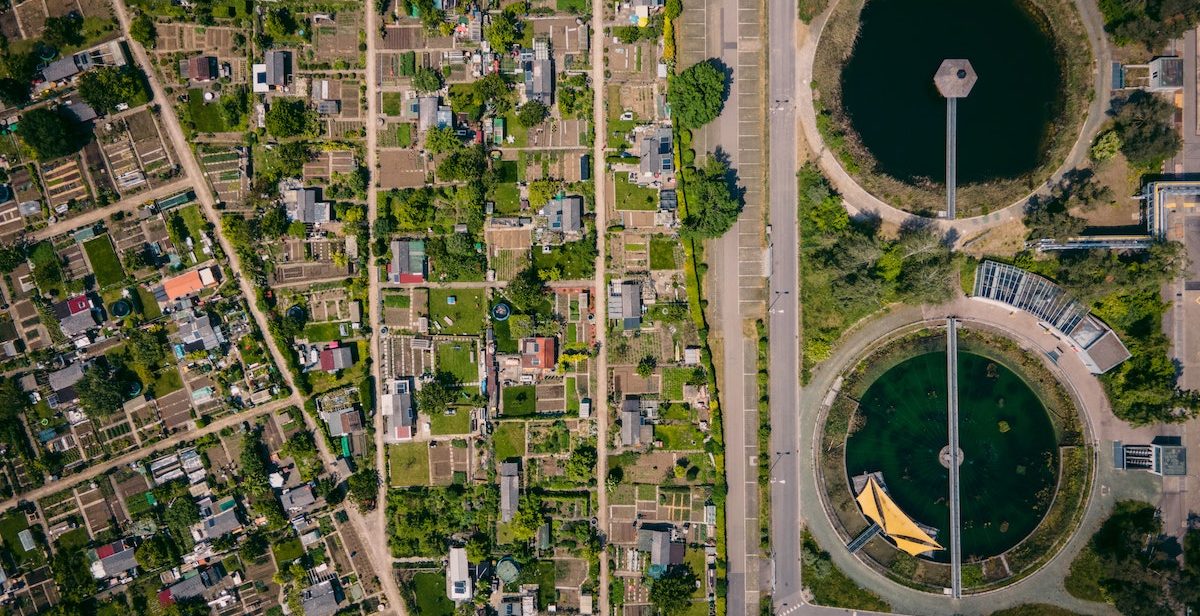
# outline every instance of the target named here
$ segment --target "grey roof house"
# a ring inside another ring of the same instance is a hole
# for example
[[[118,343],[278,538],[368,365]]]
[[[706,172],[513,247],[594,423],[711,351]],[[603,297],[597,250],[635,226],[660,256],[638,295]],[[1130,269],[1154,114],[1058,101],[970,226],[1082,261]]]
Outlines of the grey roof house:
[[[301,599],[304,616],[332,616],[338,612],[338,589],[332,580],[326,580],[306,588],[302,592]]]
[[[500,466],[500,473],[501,521],[506,522],[511,521],[519,507],[520,468],[518,462],[503,462]]]
[[[640,144],[639,183],[649,183],[662,178],[666,175],[673,175],[674,171],[673,162],[673,146],[671,129],[666,127],[658,127],[644,133]]]
[[[283,492],[280,496],[280,500],[285,510],[293,512],[300,511],[314,504],[316,500],[311,487],[306,484],[303,486]]]
[[[284,194],[284,202],[287,215],[290,221],[297,221],[307,224],[321,224],[331,222],[331,210],[330,203],[321,200],[319,189],[315,188],[297,188]]]
[[[206,312],[180,311],[176,315],[183,353],[218,349],[226,340],[219,326],[214,325],[213,317]]]
[[[394,442],[411,440],[415,431],[416,415],[412,399],[413,386],[411,378],[394,379],[388,392],[383,394],[380,399],[381,411],[384,416],[386,431],[384,437],[386,442]]]
[[[286,51],[278,51],[272,50],[265,53],[266,79],[267,85],[274,87],[280,87],[285,86],[290,75],[291,71],[291,53]]]
[[[610,285],[608,308],[608,317],[612,320],[620,320],[624,330],[632,330],[640,328],[643,311],[642,294],[642,288],[640,282],[627,280],[625,281],[613,281]]]
[[[543,207],[542,214],[547,217],[547,225],[550,230],[566,233],[578,233],[582,230],[583,198],[577,195],[567,196],[559,195],[552,199]]]

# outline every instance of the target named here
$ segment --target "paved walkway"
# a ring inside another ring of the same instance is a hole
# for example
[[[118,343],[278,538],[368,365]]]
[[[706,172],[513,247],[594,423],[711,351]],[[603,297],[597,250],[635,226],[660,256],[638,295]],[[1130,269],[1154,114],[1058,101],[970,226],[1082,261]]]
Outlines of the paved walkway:
[[[1103,28],[1103,20],[1093,0],[1074,0],[1089,37],[1093,54],[1094,95],[1079,137],[1062,165],[1036,192],[1045,191],[1058,182],[1064,173],[1084,163],[1088,154],[1091,142],[1100,126],[1105,120],[1111,92],[1111,55]],[[900,224],[914,215],[890,205],[867,192],[843,169],[833,152],[826,148],[816,125],[816,114],[811,92],[807,92],[797,100],[800,124],[824,174],[844,197],[846,206],[852,215],[872,213],[893,224]],[[1001,224],[1023,217],[1023,210],[1027,197],[987,215],[953,220],[936,219],[936,226],[944,232],[954,232],[960,242]],[[801,46],[797,64],[800,83],[812,83],[814,61],[820,35],[828,16],[837,6],[838,2],[834,0],[823,14],[812,22],[810,35]]]
[[[816,540],[831,553],[835,564],[861,585],[886,597],[897,612],[911,614],[988,614],[996,610],[1031,602],[1053,603],[1083,614],[1115,614],[1110,606],[1078,600],[1067,593],[1061,584],[1073,559],[1107,515],[1116,499],[1137,498],[1155,502],[1161,489],[1160,479],[1148,473],[1118,473],[1113,468],[1110,441],[1148,442],[1157,431],[1152,428],[1135,429],[1114,417],[1100,383],[1069,349],[1051,369],[1087,411],[1087,439],[1096,449],[1096,474],[1091,499],[1079,529],[1064,548],[1039,571],[1009,587],[979,595],[969,595],[958,601],[908,588],[888,580],[839,546],[846,543],[830,521],[822,504],[815,473],[803,473],[800,479],[802,514]],[[939,324],[952,315],[969,327],[973,323],[1006,329],[1025,348],[1042,356],[1062,346],[1057,338],[1040,327],[1034,317],[991,302],[963,298],[935,307],[899,307],[869,321],[845,337],[829,359],[813,371],[812,379],[804,389],[801,405],[801,450],[811,468],[816,468],[815,449],[823,401],[839,375],[861,357],[870,346],[891,333],[924,322]]]

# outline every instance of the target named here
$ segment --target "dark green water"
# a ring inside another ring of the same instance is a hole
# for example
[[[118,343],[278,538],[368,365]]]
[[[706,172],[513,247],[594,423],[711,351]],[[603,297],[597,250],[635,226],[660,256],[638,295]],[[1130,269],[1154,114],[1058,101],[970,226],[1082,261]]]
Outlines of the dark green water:
[[[1011,0],[868,0],[861,14],[861,29],[852,54],[842,73],[843,104],[855,131],[879,163],[879,170],[904,181],[925,177],[942,183],[945,177],[945,101],[933,86],[932,77],[943,59],[968,58],[979,77],[969,97],[958,102],[958,183],[964,184],[1002,178],[1018,178],[1036,169],[1042,162],[1049,123],[1060,103],[1060,73],[1051,38],[1018,2]]]
[[[981,356],[959,351],[960,446],[965,456],[960,470],[963,559],[996,555],[1015,545],[1036,527],[1045,511],[1054,488],[1058,466],[1056,440],[1045,408],[1032,390],[1020,378],[1005,367]],[[892,498],[915,521],[939,528],[938,543],[949,546],[948,470],[939,463],[938,453],[947,443],[947,377],[944,351],[916,356],[889,369],[866,390],[858,411],[865,421],[847,441],[846,462],[849,476],[881,470]],[[947,549],[934,553],[935,560],[949,561]],[[1001,432],[1000,421],[1008,423],[1009,431]]]

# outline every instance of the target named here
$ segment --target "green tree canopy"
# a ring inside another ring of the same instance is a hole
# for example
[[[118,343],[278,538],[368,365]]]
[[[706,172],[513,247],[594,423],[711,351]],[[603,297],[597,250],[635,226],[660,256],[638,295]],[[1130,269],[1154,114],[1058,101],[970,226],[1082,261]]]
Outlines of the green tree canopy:
[[[503,53],[515,44],[521,40],[524,25],[517,17],[513,8],[518,5],[512,5],[498,14],[493,15],[490,23],[485,31],[485,37],[495,52]]]
[[[160,366],[166,357],[165,344],[161,331],[151,331],[136,327],[128,330],[126,334],[127,339],[126,346],[131,358],[135,363],[145,367],[149,370],[153,370]]]
[[[126,384],[115,377],[113,370],[97,365],[85,370],[82,379],[74,386],[82,408],[94,417],[106,417],[121,408],[126,398],[125,392]]]
[[[62,107],[51,109],[42,107],[26,111],[20,118],[18,133],[21,138],[33,151],[36,159],[40,161],[47,161],[77,152],[87,143],[88,136],[76,119]]]
[[[548,291],[544,281],[537,270],[533,266],[529,266],[517,274],[505,289],[505,296],[519,308],[523,310],[532,310],[535,306],[546,298]]]
[[[421,92],[435,92],[441,89],[443,85],[443,78],[440,72],[435,69],[424,67],[420,67],[416,69],[412,79],[412,84],[415,89]]]
[[[686,612],[691,604],[691,598],[696,590],[697,575],[686,565],[672,565],[657,579],[651,581],[649,599],[659,613],[671,616]]]
[[[78,12],[72,12],[60,17],[48,17],[43,24],[42,40],[47,44],[59,50],[66,48],[79,46],[84,43],[84,19]]]
[[[580,444],[575,447],[567,461],[566,468],[567,477],[574,481],[582,483],[589,483],[595,476],[595,468],[598,458],[597,450],[592,444]]]
[[[1192,0],[1102,0],[1098,3],[1104,17],[1105,27],[1118,45],[1139,44],[1152,51],[1179,37],[1200,21],[1200,5]]]
[[[0,101],[9,106],[17,106],[25,103],[30,100],[30,88],[28,83],[9,77],[4,77],[0,79]]]
[[[675,122],[678,127],[687,129],[698,128],[710,122],[720,114],[729,92],[729,85],[725,67],[719,60],[710,58],[688,68],[669,80],[667,95]]]
[[[280,172],[284,176],[298,176],[302,174],[303,166],[311,160],[312,154],[308,144],[303,141],[291,141],[277,145],[275,150],[279,163]]]
[[[315,117],[302,98],[277,98],[272,103],[265,115],[265,123],[268,133],[276,137],[290,137],[303,135],[315,132]]]
[[[1133,165],[1156,167],[1166,159],[1176,154],[1181,147],[1181,139],[1173,124],[1175,109],[1169,102],[1151,93],[1139,90],[1114,101],[1114,125],[1119,138],[1121,151]]]
[[[679,178],[686,192],[687,200],[687,214],[681,222],[681,234],[689,238],[699,239],[719,237],[729,230],[736,221],[742,207],[741,199],[734,195],[730,187],[730,167],[724,162],[710,156],[708,160],[701,168],[688,167],[684,168]]]
[[[136,41],[148,49],[152,49],[156,45],[157,35],[157,31],[154,18],[147,14],[139,11],[130,24],[130,36]]]
[[[352,474],[348,481],[349,494],[360,510],[369,510],[374,508],[378,493],[379,482],[379,476],[375,468],[364,467]]]
[[[179,556],[177,547],[173,541],[163,533],[159,533],[145,540],[136,549],[134,555],[139,567],[147,571],[155,571],[170,567],[176,564]]]
[[[541,101],[535,100],[530,100],[519,107],[517,111],[517,120],[523,127],[532,127],[541,124],[549,114],[549,110]]]
[[[425,147],[430,153],[437,154],[442,154],[459,150],[463,148],[463,143],[452,127],[447,126],[443,127],[433,127],[428,129],[426,134]]]
[[[418,410],[430,415],[440,416],[445,413],[446,407],[456,401],[461,388],[457,378],[454,374],[444,371],[439,371],[434,375],[433,379],[422,384],[414,396]]]

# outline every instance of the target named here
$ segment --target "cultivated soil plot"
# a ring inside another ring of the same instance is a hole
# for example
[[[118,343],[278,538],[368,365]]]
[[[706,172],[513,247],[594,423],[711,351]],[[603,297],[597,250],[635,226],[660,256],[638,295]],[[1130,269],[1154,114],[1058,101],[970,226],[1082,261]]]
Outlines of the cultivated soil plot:
[[[381,179],[381,189],[420,187],[424,185],[427,175],[425,164],[418,153],[412,150],[383,150],[378,153],[382,168]]]
[[[84,259],[82,247],[78,244],[72,244],[58,252],[61,261],[67,263],[63,269],[64,275],[67,279],[80,279],[92,273]]]
[[[178,390],[157,399],[159,414],[167,430],[172,431],[185,425],[192,417],[189,393],[183,390]]]
[[[165,24],[161,23],[156,26],[158,37],[155,48],[155,52],[194,51],[201,51],[212,52],[222,56],[232,56],[235,52],[233,41],[234,36],[237,32],[235,28],[221,27],[202,27],[183,24]]]
[[[358,44],[358,35],[360,28],[359,12],[349,11],[338,12],[335,21],[324,19],[314,21],[313,25],[315,38],[314,43],[317,63],[331,63],[339,59],[347,62],[352,66],[356,66],[359,57]]]
[[[392,25],[385,28],[380,38],[377,38],[376,49],[383,51],[427,49],[432,47],[427,44],[423,26],[419,25],[403,26],[396,26]]]
[[[16,11],[21,27],[27,38],[33,38],[39,36],[43,29],[47,15],[44,3],[39,0],[30,0],[16,7]]]
[[[356,120],[331,120],[328,122],[327,133],[330,139],[361,139],[363,136],[363,122]]]
[[[153,175],[164,171],[173,164],[173,156],[169,148],[162,139],[157,124],[149,110],[143,110],[126,118],[127,127],[137,155],[143,169],[147,175]]]
[[[118,126],[111,130],[100,135],[102,151],[107,161],[112,177],[116,183],[118,190],[123,194],[127,191],[143,186],[146,182],[146,178],[139,165],[136,154],[126,131]]]
[[[88,197],[90,194],[80,166],[78,160],[72,157],[53,162],[42,166],[42,176],[48,199],[52,207],[67,203],[73,199],[78,200]]]
[[[235,207],[242,204],[248,187],[248,179],[243,172],[243,160],[241,155],[231,148],[206,147],[201,150],[200,161],[221,202]]]
[[[419,376],[426,373],[432,373],[433,367],[433,355],[431,351],[412,348],[413,337],[405,337],[390,338],[393,370],[393,374],[398,375]]]
[[[349,173],[355,170],[357,166],[355,162],[354,152],[350,150],[334,150],[319,152],[316,157],[303,166],[303,177],[307,180],[319,179],[324,180],[329,180],[333,173]]]
[[[2,34],[11,41],[23,39],[17,20],[15,11],[6,11],[0,15],[0,34]]]

